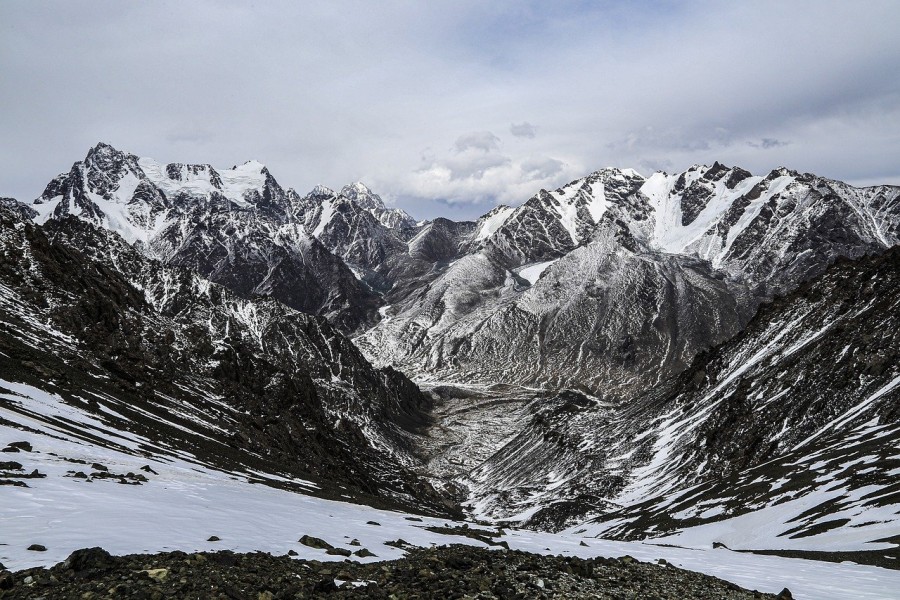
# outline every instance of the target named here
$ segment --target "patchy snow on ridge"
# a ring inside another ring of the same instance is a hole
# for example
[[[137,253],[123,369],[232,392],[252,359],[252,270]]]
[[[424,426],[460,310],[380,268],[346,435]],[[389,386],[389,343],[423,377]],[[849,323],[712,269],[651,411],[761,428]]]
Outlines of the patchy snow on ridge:
[[[748,192],[764,178],[756,176],[749,177],[730,189],[721,180],[716,183],[712,198],[695,219],[686,226],[681,224],[682,216],[681,195],[675,193],[673,189],[679,176],[658,172],[650,176],[642,186],[641,191],[648,199],[655,212],[655,220],[652,243],[664,251],[671,253],[684,253],[687,247],[705,234],[714,223],[724,215],[736,200]],[[704,174],[699,170],[686,172],[686,186],[698,179]],[[734,230],[736,235],[754,216],[745,214],[746,218]],[[775,193],[763,195],[753,206],[759,206]]]
[[[515,211],[515,208],[503,205],[505,206],[499,206],[488,213],[480,220],[480,225],[474,238],[475,241],[483,240],[488,238],[504,224]]]
[[[349,543],[354,539],[377,556],[351,559],[364,562],[402,558],[404,551],[384,543],[401,538],[419,547],[452,543],[486,546],[473,538],[429,532],[426,527],[464,524],[425,516],[410,522],[407,514],[337,501],[321,499],[249,482],[259,474],[223,472],[210,468],[183,451],[163,448],[130,433],[120,440],[120,450],[97,446],[91,436],[105,435],[96,419],[60,402],[53,394],[0,380],[0,416],[7,420],[0,428],[0,445],[28,439],[34,450],[14,455],[27,472],[37,468],[46,478],[28,479],[29,487],[9,487],[0,496],[0,528],[4,535],[0,561],[13,570],[57,564],[76,549],[98,545],[115,554],[146,553],[179,550],[187,552],[229,550],[240,552],[263,551],[281,555],[293,549],[301,559],[344,560],[296,542],[303,535],[317,536],[336,546],[353,550]],[[775,593],[788,586],[797,599],[884,598],[884,590],[900,589],[900,572],[850,563],[836,564],[700,548],[687,548],[586,538],[576,534],[552,534],[510,529],[500,536],[514,550],[584,557],[629,555],[644,561],[666,560],[674,565],[726,579],[744,587]],[[100,463],[113,472],[144,473],[148,480],[140,485],[121,485],[114,480],[73,478],[72,472],[90,470],[91,463]],[[84,423],[83,438],[53,424],[52,415]],[[32,552],[25,549],[34,542],[48,547],[46,552]],[[10,402],[19,404],[19,410],[9,410]],[[220,541],[207,541],[214,534]]]

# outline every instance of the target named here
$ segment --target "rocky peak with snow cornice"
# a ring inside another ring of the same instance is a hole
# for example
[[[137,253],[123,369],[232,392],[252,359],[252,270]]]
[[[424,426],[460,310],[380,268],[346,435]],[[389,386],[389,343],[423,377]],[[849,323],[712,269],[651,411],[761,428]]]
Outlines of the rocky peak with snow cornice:
[[[250,161],[230,169],[216,169],[211,166],[174,163],[164,165],[148,158],[139,158],[102,143],[89,151],[85,159],[52,181],[33,206],[38,224],[71,215],[115,232],[150,256],[191,269],[248,297],[257,294],[270,295],[299,310],[328,317],[344,331],[352,331],[376,319],[377,297],[344,263],[297,223],[296,213],[304,208],[302,200],[291,190],[285,191],[261,162]]]

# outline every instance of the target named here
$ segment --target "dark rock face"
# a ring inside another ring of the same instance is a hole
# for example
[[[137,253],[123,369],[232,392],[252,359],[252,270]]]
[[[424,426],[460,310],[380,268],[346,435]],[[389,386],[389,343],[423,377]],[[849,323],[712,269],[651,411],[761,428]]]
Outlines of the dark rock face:
[[[685,226],[690,225],[706,207],[710,199],[714,197],[717,182],[724,177],[729,178],[725,185],[732,190],[736,184],[742,180],[743,172],[738,169],[732,170],[717,162],[702,174],[698,172],[699,178],[695,179],[685,187],[685,174],[677,181],[676,190],[681,191],[681,207],[682,215],[681,224]]]
[[[29,220],[39,215],[35,210],[26,204],[21,203],[14,198],[0,197],[0,206],[17,213],[25,220]]]
[[[84,405],[76,390],[90,388],[128,418],[118,426],[189,448],[203,460],[220,467],[292,474],[321,483],[325,494],[337,493],[330,485],[343,484],[358,495],[414,503],[426,510],[446,511],[444,500],[406,466],[416,461],[409,453],[416,430],[428,422],[429,399],[397,371],[372,369],[355,347],[325,320],[298,313],[271,299],[247,300],[190,272],[149,260],[117,236],[74,218],[56,219],[39,229],[8,211],[0,212],[0,247],[11,260],[0,263],[5,328],[0,339],[2,373],[43,389],[49,385],[67,401]],[[168,409],[176,401],[191,414],[182,417]],[[65,336],[77,342],[75,350]]]
[[[188,236],[180,238],[181,230],[173,228],[164,232],[154,243],[154,249],[167,256],[167,263],[188,268],[234,291],[243,297],[268,296],[302,312],[324,316],[343,331],[353,331],[366,324],[373,322],[378,302],[377,296],[357,279],[349,268],[316,239],[306,236],[302,231],[290,230],[275,235],[272,227],[259,224],[256,216],[240,211],[227,210],[207,213]]]

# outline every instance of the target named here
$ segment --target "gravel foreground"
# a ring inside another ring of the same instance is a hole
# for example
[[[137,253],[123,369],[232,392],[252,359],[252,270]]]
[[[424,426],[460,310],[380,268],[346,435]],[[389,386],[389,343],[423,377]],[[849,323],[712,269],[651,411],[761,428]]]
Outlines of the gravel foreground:
[[[426,549],[411,549],[404,559],[372,563],[308,561],[263,553],[238,554],[230,552],[188,554],[181,552],[116,557],[99,548],[79,550],[54,567],[0,573],[0,599],[70,599],[95,600],[114,598],[162,599],[167,598],[264,600],[329,597],[342,598],[494,598],[507,599],[530,598],[663,599],[792,599],[789,590],[776,595],[745,590],[729,582],[664,564],[641,563],[630,557],[584,559],[456,545]]]

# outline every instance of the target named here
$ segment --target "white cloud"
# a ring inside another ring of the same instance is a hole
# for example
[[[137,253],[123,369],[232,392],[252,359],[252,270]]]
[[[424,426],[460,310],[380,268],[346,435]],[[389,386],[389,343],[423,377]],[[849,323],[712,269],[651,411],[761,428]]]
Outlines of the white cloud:
[[[492,133],[487,130],[482,132],[474,132],[463,135],[458,138],[455,143],[456,152],[462,153],[471,149],[476,149],[486,153],[497,150],[499,150],[499,145],[500,139]]]
[[[900,40],[895,32],[900,3],[869,1],[863,10],[851,3],[828,1],[728,3],[524,3],[511,0],[359,3],[336,0],[327,2],[222,3],[213,1],[154,3],[82,2],[0,3],[0,76],[5,84],[0,106],[1,194],[31,199],[98,140],[165,162],[203,162],[227,167],[253,157],[266,163],[281,184],[305,190],[320,182],[335,188],[361,178],[420,218],[443,208],[427,201],[452,199],[459,208],[492,201],[519,202],[546,188],[607,165],[676,169],[717,160],[761,173],[780,165],[853,181],[900,176],[895,157],[900,130]]]
[[[526,121],[518,124],[514,123],[510,125],[510,132],[513,136],[532,139],[536,136],[536,130],[535,126]]]
[[[459,138],[452,151],[439,156],[431,152],[423,153],[421,166],[393,188],[393,193],[407,198],[438,199],[447,205],[486,205],[520,203],[535,193],[540,188],[554,188],[580,174],[579,170],[558,159],[544,156],[509,156],[500,151],[499,138],[487,132],[483,134],[468,134]]]

